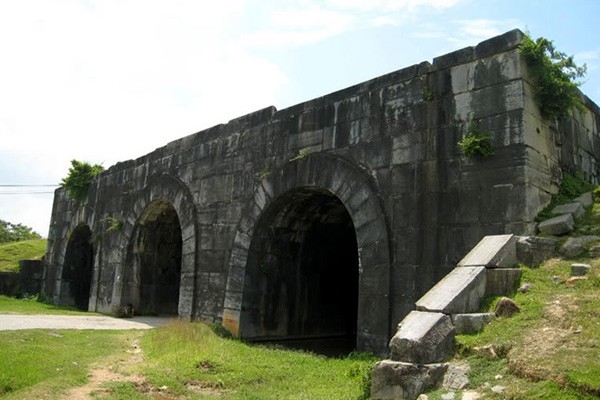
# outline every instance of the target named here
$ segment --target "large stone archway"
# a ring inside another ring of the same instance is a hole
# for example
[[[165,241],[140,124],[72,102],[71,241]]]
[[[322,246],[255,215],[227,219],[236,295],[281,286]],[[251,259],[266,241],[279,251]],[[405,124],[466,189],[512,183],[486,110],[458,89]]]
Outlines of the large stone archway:
[[[125,241],[120,253],[122,262],[118,265],[114,282],[112,304],[117,305],[133,304],[139,306],[140,300],[146,302],[162,299],[165,305],[161,307],[158,302],[145,312],[154,313],[175,313],[182,317],[192,318],[195,289],[196,247],[197,236],[196,212],[192,196],[185,184],[176,178],[164,175],[149,178],[144,189],[137,193],[133,207],[125,218],[122,230]],[[169,298],[175,290],[177,298]],[[164,246],[162,256],[158,246]],[[157,285],[157,279],[162,279],[162,285]]]
[[[126,260],[126,267],[123,272],[123,279],[121,303],[132,305],[138,314],[172,315],[178,313],[181,276],[182,246],[181,227],[177,213],[171,203],[162,199],[156,199],[147,206],[136,224],[128,249]]]
[[[66,305],[72,305],[81,310],[88,311],[92,278],[94,259],[94,250],[92,242],[92,233],[88,225],[84,224],[79,224],[73,231],[70,236],[66,247],[63,265],[60,278],[60,293],[59,304]]]
[[[251,337],[264,334],[289,334],[295,330],[284,332],[282,323],[269,326],[268,317],[283,318],[283,314],[271,316],[268,310],[258,304],[252,304],[253,300],[266,301],[265,292],[267,283],[255,272],[262,265],[267,269],[270,263],[282,265],[270,249],[282,247],[266,239],[269,230],[276,229],[281,225],[294,235],[305,235],[308,242],[319,238],[308,234],[312,227],[340,229],[344,226],[352,226],[356,244],[358,279],[356,314],[356,347],[360,350],[383,354],[387,346],[390,327],[389,305],[390,259],[387,223],[373,179],[362,170],[340,158],[328,155],[315,154],[289,163],[278,171],[272,173],[257,186],[253,199],[244,212],[236,235],[230,261],[223,318],[223,325],[236,335]],[[323,217],[315,220],[315,212]],[[291,317],[287,306],[287,320]],[[325,258],[313,252],[313,256]],[[343,235],[350,236],[347,229]],[[340,280],[350,286],[349,281]],[[352,243],[348,238],[344,243]]]

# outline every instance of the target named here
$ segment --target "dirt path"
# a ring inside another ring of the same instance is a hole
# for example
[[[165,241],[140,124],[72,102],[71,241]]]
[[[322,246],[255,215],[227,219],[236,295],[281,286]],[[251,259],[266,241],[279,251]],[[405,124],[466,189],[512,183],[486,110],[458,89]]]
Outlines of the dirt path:
[[[125,373],[129,368],[143,362],[143,355],[137,338],[126,352],[126,356],[110,364],[92,369],[89,374],[89,381],[85,385],[76,387],[69,390],[63,399],[68,400],[85,400],[101,398],[105,395],[109,395],[111,391],[110,389],[103,387],[106,383],[115,382],[130,382],[139,387],[142,387],[146,385],[144,377],[139,375]],[[96,395],[93,398],[92,394]]]
[[[128,319],[116,318],[105,316],[84,316],[62,315],[37,315],[15,314],[0,314],[0,330],[44,329],[99,329],[116,330],[139,329],[149,329],[163,325],[173,318],[162,317],[147,317],[143,316]]]

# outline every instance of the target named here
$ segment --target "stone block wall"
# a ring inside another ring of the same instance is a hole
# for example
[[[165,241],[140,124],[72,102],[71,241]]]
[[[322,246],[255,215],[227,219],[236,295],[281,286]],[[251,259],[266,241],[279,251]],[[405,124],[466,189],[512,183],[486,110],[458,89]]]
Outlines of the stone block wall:
[[[285,294],[286,315],[296,315],[294,298],[303,288],[264,278],[265,260],[297,258],[326,260],[324,255],[301,246],[311,242],[313,228],[326,229],[350,227],[355,230],[358,265],[347,268],[358,273],[356,337],[358,349],[383,353],[397,323],[414,308],[415,302],[459,261],[462,255],[485,235],[506,233],[525,234],[534,231],[533,219],[557,189],[561,167],[582,168],[591,179],[597,179],[598,109],[592,103],[570,121],[552,125],[540,119],[525,64],[517,48],[524,34],[512,31],[482,43],[421,63],[283,110],[269,107],[174,141],[138,159],[116,164],[96,178],[85,202],[77,204],[60,188],[55,195],[44,279],[44,292],[61,303],[64,259],[77,226],[85,225],[92,231],[93,264],[89,310],[108,311],[136,293],[136,255],[143,244],[141,228],[166,202],[177,215],[182,237],[178,314],[182,317],[221,322],[234,333],[244,336],[244,321],[265,321],[269,313],[265,298],[257,295],[259,285],[274,285]],[[456,144],[468,130],[470,123],[491,135],[495,154],[488,158],[466,158]],[[119,230],[108,228],[114,219],[123,222]],[[316,292],[325,299],[331,291],[322,288]],[[244,304],[244,299],[262,299],[259,304]],[[257,325],[245,331],[260,332]]]

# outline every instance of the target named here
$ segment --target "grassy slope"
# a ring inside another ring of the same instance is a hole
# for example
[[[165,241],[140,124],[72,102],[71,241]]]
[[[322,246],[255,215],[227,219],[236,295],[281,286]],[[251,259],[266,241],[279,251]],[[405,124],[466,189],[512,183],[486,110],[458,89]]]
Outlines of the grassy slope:
[[[237,340],[226,339],[216,336],[206,325],[177,322],[164,328],[151,331],[141,340],[147,362],[144,369],[150,383],[155,387],[168,386],[172,395],[183,395],[187,398],[249,399],[358,399],[364,392],[364,384],[375,361],[373,357],[359,354],[342,359],[327,358],[303,352],[247,345]],[[186,387],[205,388],[204,394],[192,394]]]
[[[43,239],[37,240],[29,240],[4,244],[0,244],[0,271],[18,271],[19,269],[18,261],[26,259],[41,259],[45,254],[47,240]]]
[[[84,312],[71,307],[58,306],[41,302],[35,298],[16,299],[16,298],[0,295],[0,314],[10,313],[25,314],[44,314],[67,315],[100,315],[97,313]]]
[[[469,363],[471,367],[470,388],[476,390],[486,399],[596,399],[600,397],[600,259],[579,258],[568,260],[558,258],[549,260],[539,267],[532,268],[523,266],[522,283],[532,283],[531,289],[525,293],[516,293],[512,297],[521,308],[521,312],[510,318],[494,320],[482,333],[470,335],[458,335],[457,340],[459,350],[453,361]],[[600,226],[600,205],[596,204],[578,224],[579,229],[574,235],[597,233]],[[592,264],[592,272],[583,280],[571,285],[566,283],[570,276],[570,265],[575,262]],[[478,355],[476,347],[494,345],[501,357],[489,359]],[[431,400],[439,399],[449,390],[438,390],[428,394]],[[491,386],[505,386],[505,391],[500,394],[491,392]],[[497,299],[489,299],[487,310],[492,312]]]
[[[49,399],[60,398],[65,392],[67,388],[85,383],[88,378],[89,366],[111,355],[124,352],[135,337],[139,336],[140,332],[104,331],[77,331],[29,330],[27,331],[0,331],[0,399],[36,399],[45,398]]]

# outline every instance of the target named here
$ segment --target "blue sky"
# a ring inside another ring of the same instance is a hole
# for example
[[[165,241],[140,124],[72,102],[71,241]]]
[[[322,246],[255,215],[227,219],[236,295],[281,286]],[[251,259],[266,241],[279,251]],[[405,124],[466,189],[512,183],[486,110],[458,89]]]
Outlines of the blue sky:
[[[67,174],[71,158],[102,164],[107,168],[116,162],[139,157],[173,140],[272,104],[280,109],[314,98],[478,42],[515,28],[552,39],[559,50],[575,55],[576,62],[589,65],[583,92],[600,104],[600,30],[597,20],[600,10],[600,0],[551,1],[499,0],[223,0],[219,2],[196,1],[110,0],[0,0],[0,184],[54,184]],[[45,191],[49,188],[0,188],[0,219],[29,225],[44,236],[48,233],[53,194],[14,194],[18,192]]]

